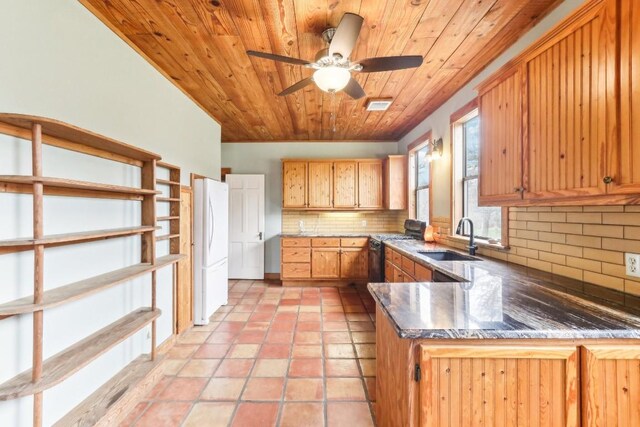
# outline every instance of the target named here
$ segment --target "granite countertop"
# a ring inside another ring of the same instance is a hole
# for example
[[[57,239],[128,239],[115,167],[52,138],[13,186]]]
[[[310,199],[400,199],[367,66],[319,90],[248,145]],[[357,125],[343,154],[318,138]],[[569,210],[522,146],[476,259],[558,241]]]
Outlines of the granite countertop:
[[[410,241],[387,241],[386,245],[419,263],[459,281],[452,283],[371,283],[367,287],[401,338],[476,339],[529,339],[533,338],[578,339],[606,338],[613,339],[640,339],[640,313],[566,290],[572,282],[561,280],[561,284],[556,283],[553,279],[537,277],[528,273],[527,269],[518,268],[503,262],[484,259],[477,261],[435,261],[422,255],[417,251],[452,250],[446,247],[414,240]]]

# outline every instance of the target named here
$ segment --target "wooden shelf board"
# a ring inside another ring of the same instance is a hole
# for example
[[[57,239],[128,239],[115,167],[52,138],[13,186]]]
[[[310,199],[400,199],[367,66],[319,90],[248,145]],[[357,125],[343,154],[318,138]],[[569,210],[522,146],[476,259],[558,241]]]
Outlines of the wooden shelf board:
[[[162,161],[159,161],[155,163],[157,167],[161,167],[167,169],[174,169],[178,170],[180,169],[178,166],[170,164],[166,162]]]
[[[68,141],[80,145],[114,153],[128,158],[143,161],[159,160],[160,156],[156,154],[113,139],[72,125],[61,121],[44,117],[28,115],[7,113],[0,113],[0,123],[4,123],[15,127],[30,130],[34,124],[42,125],[43,143],[47,143],[47,136]]]
[[[163,216],[161,217],[157,217],[157,221],[162,221],[179,220],[180,218],[180,216]]]
[[[157,357],[155,361],[150,359],[149,355],[141,355],[130,363],[117,374],[53,425],[56,427],[77,427],[99,425],[112,425],[109,415],[116,416],[115,412],[122,412],[126,407],[136,404],[130,400],[137,397],[136,390],[151,382],[152,385],[155,381],[148,379],[162,376],[162,368],[163,356]]]
[[[136,227],[129,227],[101,230],[96,230],[81,232],[52,235],[46,236],[40,239],[27,238],[8,240],[0,240],[0,248],[11,248],[31,247],[38,245],[52,246],[96,240],[133,235],[140,234],[151,231],[153,231],[157,228],[153,226],[138,226]]]
[[[36,382],[32,382],[32,370],[30,369],[18,375],[12,379],[0,385],[0,401],[13,399],[34,394],[53,387],[72,375],[119,343],[131,336],[161,315],[160,309],[141,308],[127,315],[44,361],[42,368],[42,377]]]
[[[178,234],[171,234],[169,235],[165,235],[156,237],[156,241],[160,241],[172,239],[180,237],[180,235]]]
[[[162,179],[156,179],[156,183],[158,184],[169,185],[179,186],[181,185],[180,182],[178,182]]]
[[[155,264],[143,263],[130,266],[46,291],[43,293],[43,300],[41,304],[33,304],[33,295],[22,298],[6,303],[0,305],[0,317],[28,313],[53,307],[83,298],[109,288],[156,270],[176,262],[183,258],[183,255],[178,254],[176,255],[169,255],[157,258]]]
[[[24,188],[25,184],[28,187],[37,182],[43,183],[47,195],[47,190],[53,188],[65,191],[49,192],[49,194],[90,197],[112,196],[120,196],[124,198],[129,198],[129,196],[147,196],[162,193],[155,190],[105,184],[66,179],[47,177],[41,177],[14,175],[0,175],[0,182],[14,187],[7,187],[5,191],[20,192],[31,192],[32,188]]]
[[[180,200],[180,198],[162,197],[158,197],[157,196],[156,201],[161,202],[179,202]]]

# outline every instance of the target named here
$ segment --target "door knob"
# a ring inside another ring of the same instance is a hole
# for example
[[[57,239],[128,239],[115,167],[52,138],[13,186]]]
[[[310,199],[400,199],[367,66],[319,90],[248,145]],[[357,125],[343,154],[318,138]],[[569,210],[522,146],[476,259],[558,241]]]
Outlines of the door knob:
[[[262,240],[263,238],[263,232],[259,232],[259,240]]]

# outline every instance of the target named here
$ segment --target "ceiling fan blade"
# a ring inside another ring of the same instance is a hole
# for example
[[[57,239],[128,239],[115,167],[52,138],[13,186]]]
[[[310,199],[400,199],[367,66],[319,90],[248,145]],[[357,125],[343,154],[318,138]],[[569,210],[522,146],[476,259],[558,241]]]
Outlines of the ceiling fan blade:
[[[379,57],[366,59],[358,62],[363,67],[361,71],[365,73],[391,71],[419,67],[423,62],[423,57],[419,55],[413,55],[411,56],[401,56]]]
[[[363,89],[357,81],[352,77],[349,82],[345,87],[343,90],[346,93],[352,98],[355,99],[359,99],[365,96],[366,94]]]
[[[298,82],[287,88],[278,94],[278,96],[285,96],[304,88],[305,87],[313,83],[313,78],[309,77]]]
[[[301,59],[295,58],[263,52],[248,50],[250,51],[246,51],[247,54],[253,56],[276,61],[299,65],[306,65],[311,63]]]
[[[360,32],[364,18],[356,14],[350,13],[345,13],[342,18],[336,30],[329,47],[329,55],[339,54],[344,58],[348,58],[354,47]]]

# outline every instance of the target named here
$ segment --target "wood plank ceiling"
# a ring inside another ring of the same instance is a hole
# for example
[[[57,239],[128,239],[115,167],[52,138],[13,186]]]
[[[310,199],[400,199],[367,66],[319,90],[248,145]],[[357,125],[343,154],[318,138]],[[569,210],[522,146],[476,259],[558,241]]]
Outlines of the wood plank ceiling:
[[[221,123],[223,141],[351,140],[394,141],[399,139],[423,120],[555,6],[559,0],[79,0],[210,114]],[[313,73],[310,69],[246,56],[245,50],[264,51],[311,60],[324,45],[320,35],[325,28],[337,26],[344,12],[356,12],[366,19],[351,59],[396,55],[422,55],[426,60],[418,69],[355,75],[368,96],[356,102],[342,93],[333,98],[313,85],[288,97],[277,97],[278,92]],[[393,104],[387,112],[369,112],[364,109],[368,98],[393,98]],[[336,132],[332,131],[330,121],[332,110],[337,112]]]

